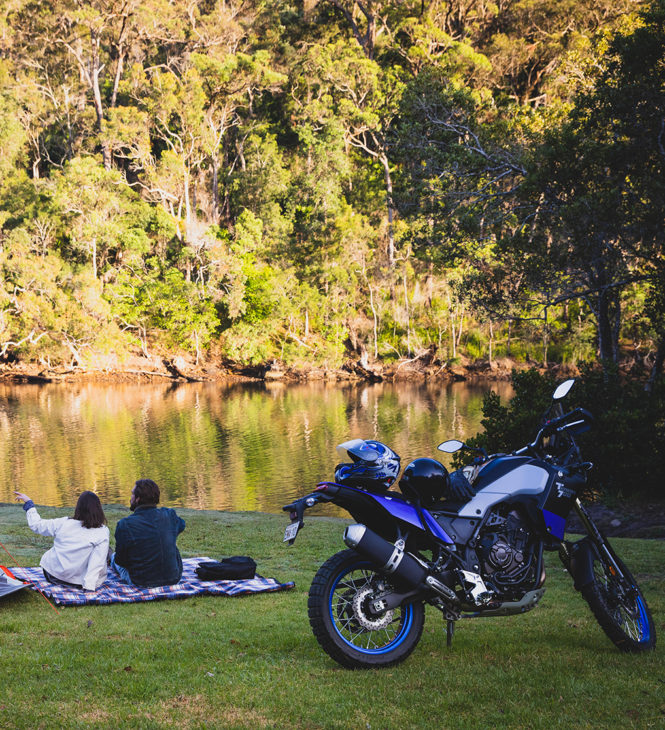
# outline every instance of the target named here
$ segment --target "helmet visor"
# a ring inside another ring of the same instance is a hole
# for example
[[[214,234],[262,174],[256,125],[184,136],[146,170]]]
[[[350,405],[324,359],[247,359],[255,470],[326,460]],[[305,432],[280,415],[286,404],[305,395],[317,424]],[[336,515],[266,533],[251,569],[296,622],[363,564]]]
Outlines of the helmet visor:
[[[337,446],[336,450],[342,459],[350,461],[355,463],[360,460],[364,461],[373,462],[377,460],[380,455],[379,451],[361,439],[353,439]]]

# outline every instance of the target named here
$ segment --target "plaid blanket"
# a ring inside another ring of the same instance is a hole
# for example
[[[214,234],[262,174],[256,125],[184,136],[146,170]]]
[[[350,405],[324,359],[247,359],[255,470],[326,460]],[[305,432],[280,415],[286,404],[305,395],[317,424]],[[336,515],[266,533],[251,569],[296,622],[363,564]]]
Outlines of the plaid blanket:
[[[211,561],[209,557],[197,557],[183,560],[183,574],[180,582],[175,585],[151,588],[142,588],[121,583],[113,569],[109,568],[107,579],[97,591],[91,592],[74,589],[50,583],[45,579],[41,567],[11,568],[17,578],[33,583],[28,588],[41,592],[57,604],[62,606],[140,602],[159,599],[182,598],[197,595],[216,595],[235,596],[256,593],[286,590],[294,588],[295,582],[280,583],[274,579],[256,575],[254,579],[236,580],[201,581],[195,573],[196,568],[200,562]]]

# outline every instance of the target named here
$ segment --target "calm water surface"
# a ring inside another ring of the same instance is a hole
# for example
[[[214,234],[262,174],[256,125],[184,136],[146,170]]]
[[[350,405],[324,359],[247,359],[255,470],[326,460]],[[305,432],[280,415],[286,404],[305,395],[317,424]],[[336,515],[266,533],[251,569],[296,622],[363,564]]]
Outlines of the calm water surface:
[[[439,442],[452,437],[463,439],[479,432],[483,394],[492,387],[504,399],[510,396],[511,384],[381,384],[345,386],[316,383],[287,386],[276,384],[249,386],[206,384],[163,385],[123,384],[0,385],[0,501],[13,502],[13,489],[25,492],[39,504],[70,507],[84,488],[96,491],[104,503],[127,503],[134,481],[142,476],[154,479],[162,489],[162,504],[202,509],[243,510],[278,513],[282,505],[309,491],[319,481],[332,478],[337,459],[335,445],[355,437],[378,439],[390,445],[402,458],[402,467],[418,456],[433,456],[445,462],[448,457],[435,449]]]

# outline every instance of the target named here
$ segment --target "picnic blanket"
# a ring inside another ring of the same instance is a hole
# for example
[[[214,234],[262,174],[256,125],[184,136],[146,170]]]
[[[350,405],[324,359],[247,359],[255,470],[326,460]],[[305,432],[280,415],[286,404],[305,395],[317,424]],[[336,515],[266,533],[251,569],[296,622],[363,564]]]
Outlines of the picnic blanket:
[[[151,588],[142,588],[121,583],[115,571],[109,567],[107,579],[97,591],[84,591],[50,583],[45,580],[41,567],[13,568],[12,571],[17,578],[32,582],[31,586],[25,586],[42,593],[57,604],[62,606],[141,602],[162,599],[181,598],[198,595],[215,595],[236,596],[254,593],[271,592],[291,589],[296,584],[292,581],[281,583],[272,578],[265,578],[258,575],[251,579],[235,580],[201,581],[195,571],[200,562],[211,561],[209,557],[183,558],[183,572],[181,580],[175,585]]]

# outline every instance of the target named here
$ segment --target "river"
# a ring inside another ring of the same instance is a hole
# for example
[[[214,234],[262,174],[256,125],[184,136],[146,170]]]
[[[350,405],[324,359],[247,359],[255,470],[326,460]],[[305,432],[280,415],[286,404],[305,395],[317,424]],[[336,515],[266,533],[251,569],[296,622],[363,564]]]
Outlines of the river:
[[[445,383],[390,383],[347,385],[314,383],[300,385],[266,384],[116,384],[80,383],[37,385],[0,384],[0,501],[13,502],[13,489],[27,493],[39,505],[72,506],[81,490],[93,489],[105,504],[126,504],[135,479],[145,477],[155,479],[162,491],[162,504],[199,509],[242,510],[278,513],[282,505],[311,489],[318,481],[333,478],[337,443],[356,437],[380,439],[402,456],[402,467],[418,456],[434,456],[448,465],[447,456],[435,450],[438,443],[450,437],[464,439],[480,431],[483,394],[492,388],[506,401],[512,391],[509,383],[486,384]]]

